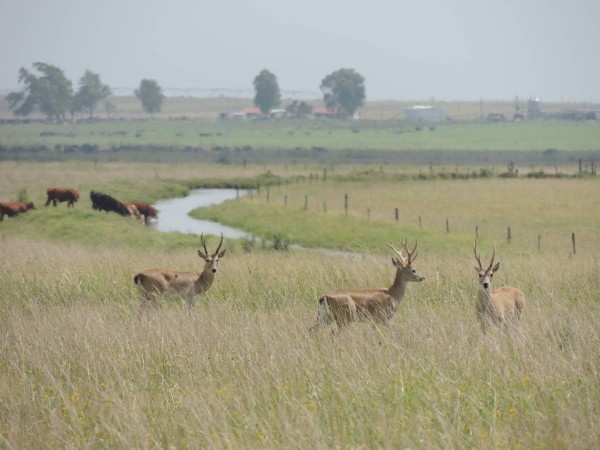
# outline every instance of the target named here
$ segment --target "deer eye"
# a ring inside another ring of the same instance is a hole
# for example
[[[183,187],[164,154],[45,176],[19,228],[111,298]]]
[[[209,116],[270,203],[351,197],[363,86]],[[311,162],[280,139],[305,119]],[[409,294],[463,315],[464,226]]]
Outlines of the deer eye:
[[[480,279],[482,276],[481,272],[479,275],[478,273]]]
[[[414,269],[412,269],[412,273],[416,273],[416,270]]]
[[[492,274],[494,273],[490,274],[490,278],[492,278],[494,274]]]

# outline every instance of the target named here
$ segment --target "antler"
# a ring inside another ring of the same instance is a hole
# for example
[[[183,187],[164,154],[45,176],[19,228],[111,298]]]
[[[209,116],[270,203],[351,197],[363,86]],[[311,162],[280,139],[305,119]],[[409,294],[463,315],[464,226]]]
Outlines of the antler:
[[[220,252],[219,251],[223,242],[223,235],[221,232],[221,237],[220,242],[215,252],[216,254]]]
[[[407,238],[401,242],[408,256],[405,259],[400,250],[399,252],[391,243],[387,244],[400,258],[403,264],[409,266],[413,263],[419,253],[417,252],[415,253],[418,244],[417,240],[414,247],[412,251],[409,251],[407,244]]]
[[[392,243],[387,243],[388,246],[399,256],[401,261],[403,265],[407,265],[407,261],[404,257],[401,252],[396,249]]]
[[[415,252],[417,248],[418,242],[419,241],[415,240],[415,245],[412,251],[412,252],[408,250],[407,243],[407,239],[405,239],[402,243],[408,255],[408,265],[411,265],[416,259],[418,255],[418,252],[415,253]]]
[[[480,260],[480,256],[477,253],[477,240],[475,240],[473,250],[474,248],[474,253],[477,261],[479,265],[479,270],[483,270],[483,267]],[[489,265],[487,269],[486,268],[486,272],[490,270],[492,268],[494,261],[495,257],[495,253],[496,249],[494,244],[494,248],[492,257]]]
[[[209,253],[206,246],[206,242],[203,236],[203,232],[201,235],[200,241],[201,239],[201,243],[203,246],[205,255],[209,255]]]
[[[495,253],[496,249],[495,248],[495,244],[494,247],[493,253],[489,266],[487,270],[488,271],[492,268],[494,261],[495,257]]]
[[[480,260],[480,256],[477,253],[477,239],[476,241],[475,239],[473,248],[475,256],[475,257],[479,265],[479,268],[477,269],[482,270],[483,268]]]

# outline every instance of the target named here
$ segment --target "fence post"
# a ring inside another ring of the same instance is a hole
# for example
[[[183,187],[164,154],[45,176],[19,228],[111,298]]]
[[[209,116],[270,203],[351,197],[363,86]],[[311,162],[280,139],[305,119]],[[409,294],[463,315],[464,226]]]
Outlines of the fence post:
[[[398,222],[399,220],[399,212],[398,208],[395,208],[395,221]]]
[[[507,228],[507,243],[510,244],[512,239],[511,232],[511,228],[509,225]]]
[[[475,231],[476,239],[480,238],[479,237],[479,227],[477,224],[475,227]]]
[[[305,195],[304,208],[304,210],[307,210],[308,202],[308,197],[309,196]]]
[[[446,230],[448,234],[450,230],[449,229],[449,220],[450,219],[446,218]]]
[[[346,192],[344,195],[344,203],[345,213],[347,216],[348,212],[348,195]]]
[[[423,227],[422,226],[422,219],[420,215],[418,217],[419,224],[419,228]]]
[[[576,253],[576,240],[575,233],[573,232],[571,237],[572,241],[573,254],[575,255]]]

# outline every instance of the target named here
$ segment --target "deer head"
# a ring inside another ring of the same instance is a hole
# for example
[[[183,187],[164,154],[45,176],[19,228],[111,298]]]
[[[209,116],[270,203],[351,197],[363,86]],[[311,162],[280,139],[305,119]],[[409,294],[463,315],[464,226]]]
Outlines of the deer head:
[[[407,281],[422,282],[425,278],[425,277],[418,275],[416,271],[412,266],[412,264],[418,255],[417,247],[418,243],[415,240],[415,245],[412,251],[409,251],[406,238],[402,243],[402,245],[407,254],[406,259],[403,255],[402,252],[398,250],[390,243],[386,244],[398,255],[399,258],[392,257],[392,264],[397,268],[398,274],[402,275]]]
[[[198,248],[198,255],[205,260],[204,272],[211,272],[214,274],[217,272],[218,260],[224,256],[226,250],[219,252],[223,242],[223,236],[221,233],[221,239],[219,244],[217,248],[213,254],[209,253],[206,246],[206,241],[201,233],[201,244],[203,245],[204,253]]]
[[[500,266],[500,262],[497,262],[494,266],[495,252],[495,245],[491,260],[487,268],[483,269],[479,254],[477,252],[477,241],[475,240],[473,249],[478,265],[474,267],[478,273],[479,279],[479,284],[481,289],[487,293],[489,293],[494,273],[498,270]]]

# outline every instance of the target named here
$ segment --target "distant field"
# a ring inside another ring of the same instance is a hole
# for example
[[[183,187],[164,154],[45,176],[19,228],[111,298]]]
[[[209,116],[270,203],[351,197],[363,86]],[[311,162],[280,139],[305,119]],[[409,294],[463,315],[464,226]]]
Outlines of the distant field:
[[[442,124],[434,126],[418,126],[401,123],[295,121],[283,121],[239,123],[235,122],[209,123],[198,121],[127,121],[69,124],[48,124],[0,125],[0,145],[7,147],[25,147],[44,146],[53,151],[55,146],[94,145],[100,150],[107,150],[114,146],[121,147],[151,146],[164,149],[175,149],[189,147],[210,150],[220,146],[232,149],[278,150],[305,149],[369,151],[509,151],[553,150],[568,151],[600,151],[600,121],[587,122],[553,121],[490,124],[483,123]]]

